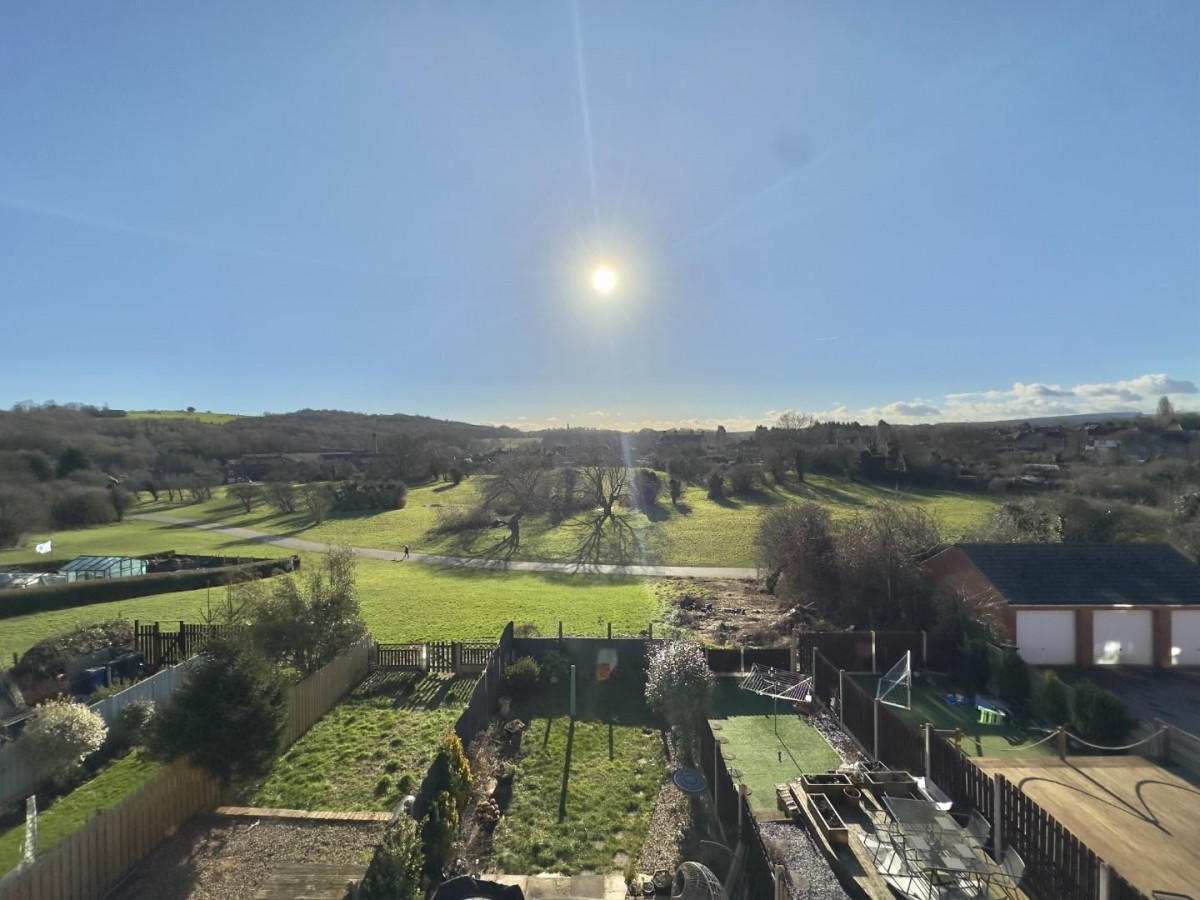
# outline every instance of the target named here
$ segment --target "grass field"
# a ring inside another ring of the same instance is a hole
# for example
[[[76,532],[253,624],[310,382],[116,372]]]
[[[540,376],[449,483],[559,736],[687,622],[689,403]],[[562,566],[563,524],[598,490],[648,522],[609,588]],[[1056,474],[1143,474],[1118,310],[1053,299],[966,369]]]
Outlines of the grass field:
[[[277,760],[270,774],[248,799],[248,805],[279,808],[350,811],[391,810],[405,794],[414,792],[436,754],[439,742],[464,708],[476,679],[429,676],[413,672],[377,673],[363,682]]]
[[[148,782],[161,768],[160,764],[143,759],[139,753],[135,752],[113,762],[95,777],[39,812],[38,827],[38,851],[42,854],[76,831],[99,812],[113,807]],[[0,873],[7,872],[19,863],[24,834],[24,822],[0,834]]]
[[[922,509],[941,520],[948,538],[954,539],[984,519],[996,501],[991,496],[940,491],[897,491],[843,479],[811,475],[803,485],[792,484],[717,502],[708,499],[702,487],[688,486],[676,506],[665,500],[648,513],[629,512],[627,519],[638,539],[637,552],[622,557],[616,545],[617,530],[611,528],[601,546],[600,561],[679,565],[752,566],[754,562],[753,538],[761,515],[768,509],[808,500],[827,506],[837,519],[887,500]],[[411,488],[405,509],[378,513],[335,514],[316,526],[304,514],[280,515],[262,505],[249,513],[233,500],[221,496],[204,504],[152,504],[143,508],[311,540],[393,550],[408,546],[415,551],[472,557],[506,552],[507,529],[488,529],[461,535],[437,535],[433,530],[445,512],[477,503],[484,478],[474,478],[457,485],[432,483]],[[575,561],[587,530],[585,517],[576,517],[554,526],[547,514],[523,518],[520,545],[512,555],[517,560]]]
[[[358,585],[363,617],[377,641],[495,638],[509,620],[536,625],[545,634],[555,633],[560,619],[567,634],[596,635],[606,632],[609,621],[617,633],[636,634],[661,617],[661,604],[651,587],[637,578],[480,570],[361,559],[358,564]],[[264,556],[286,556],[287,551],[267,545],[236,542],[221,535],[185,527],[131,520],[119,525],[41,536],[37,540],[54,539],[56,557],[90,554],[132,555],[160,550]],[[199,621],[210,593],[202,589],[35,614],[0,620],[0,657],[6,661],[43,638],[80,624],[118,617],[148,621]],[[37,556],[31,550],[0,553],[0,563],[30,561]],[[218,588],[212,590],[214,604],[224,596]],[[317,555],[300,554],[310,564]]]
[[[208,412],[189,412],[185,410],[143,410],[137,411],[131,410],[126,413],[126,418],[151,419],[185,419],[206,424],[224,424],[229,421],[244,417],[240,415]]]
[[[741,780],[751,789],[750,804],[754,809],[774,809],[776,805],[775,784],[791,780],[803,773],[823,772],[840,764],[841,760],[821,734],[793,710],[790,703],[780,701],[777,708],[774,700],[741,690],[738,677],[720,677],[717,682],[710,719],[717,737],[729,740],[722,750],[729,766],[741,772]]]
[[[516,874],[548,871],[577,874],[586,869],[601,873],[626,867],[640,852],[660,788],[666,776],[663,734],[644,706],[641,690],[621,681],[599,684],[585,679],[579,686],[577,718],[569,718],[565,685],[552,694],[548,686],[538,698],[514,705],[514,714],[528,723],[509,805],[494,835],[494,860],[501,871]]]
[[[1046,734],[1031,727],[1033,723],[1022,718],[1007,721],[1002,725],[986,725],[978,723],[978,710],[972,705],[951,705],[943,702],[942,695],[956,689],[952,687],[913,684],[910,710],[894,707],[888,708],[907,723],[916,726],[932,721],[936,729],[946,732],[943,736],[952,742],[954,729],[961,729],[963,737],[961,747],[967,755],[978,757],[1009,757],[1056,756],[1057,749],[1054,740],[1032,746],[1045,738]],[[855,679],[874,696],[878,679],[872,676],[854,675]]]

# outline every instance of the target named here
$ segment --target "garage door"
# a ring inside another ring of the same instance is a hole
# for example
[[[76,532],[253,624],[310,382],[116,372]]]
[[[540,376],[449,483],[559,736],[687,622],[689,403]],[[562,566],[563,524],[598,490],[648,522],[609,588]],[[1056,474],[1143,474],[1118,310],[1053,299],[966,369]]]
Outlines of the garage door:
[[[1098,665],[1151,665],[1153,661],[1152,612],[1132,610],[1106,611],[1096,610],[1093,620],[1094,663]]]
[[[1071,610],[1037,611],[1017,610],[1017,643],[1022,657],[1029,663],[1035,665],[1074,665],[1076,645],[1075,634],[1075,613]]]
[[[1173,665],[1200,666],[1200,610],[1177,610],[1172,612],[1172,626],[1171,657]]]

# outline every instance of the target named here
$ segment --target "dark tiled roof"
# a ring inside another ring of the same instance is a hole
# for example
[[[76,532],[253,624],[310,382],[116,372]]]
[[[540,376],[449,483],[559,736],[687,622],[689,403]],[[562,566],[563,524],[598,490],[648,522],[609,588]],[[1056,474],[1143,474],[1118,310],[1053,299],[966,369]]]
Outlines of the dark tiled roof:
[[[1041,544],[997,544],[961,543],[956,545],[1010,603],[1016,605],[1085,605],[1102,606],[1119,604],[1142,605],[1179,604],[1200,605],[1200,567],[1166,544],[1146,543],[1091,544],[1085,543]]]

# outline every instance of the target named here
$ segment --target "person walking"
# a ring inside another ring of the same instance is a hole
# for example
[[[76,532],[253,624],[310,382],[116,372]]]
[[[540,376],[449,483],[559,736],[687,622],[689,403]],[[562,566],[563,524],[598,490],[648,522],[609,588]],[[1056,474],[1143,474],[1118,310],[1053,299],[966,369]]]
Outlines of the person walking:
[[[409,546],[405,545],[403,549],[403,559],[409,559],[410,553]]]

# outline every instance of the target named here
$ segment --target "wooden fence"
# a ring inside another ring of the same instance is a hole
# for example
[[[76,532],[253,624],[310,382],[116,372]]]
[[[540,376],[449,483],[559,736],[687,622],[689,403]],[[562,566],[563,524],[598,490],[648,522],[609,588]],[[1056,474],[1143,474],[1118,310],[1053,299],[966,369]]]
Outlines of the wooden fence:
[[[726,873],[725,882],[741,887],[735,890],[735,895],[753,900],[773,897],[775,893],[775,881],[772,865],[756,818],[747,798],[740,795],[737,784],[731,776],[722,752],[720,739],[716,737],[708,722],[701,723],[699,747],[700,763],[708,782],[708,788],[719,820],[728,840],[735,841],[741,845],[744,863],[739,880],[738,873]]]
[[[235,636],[243,631],[246,626],[232,625],[191,624],[180,621],[176,629],[164,629],[161,622],[145,623],[134,620],[134,638],[136,649],[143,654],[146,667],[156,670],[165,665],[178,664],[201,652],[210,641],[216,638]]]
[[[814,695],[838,712],[843,727],[871,757],[889,768],[927,774],[962,810],[974,808],[998,827],[1004,846],[1012,846],[1026,862],[1025,893],[1034,900],[1094,900],[1100,896],[1100,881],[1107,875],[1109,900],[1142,900],[1142,895],[1115,871],[1102,872],[1102,862],[1098,856],[1019,788],[1000,776],[990,777],[958,749],[933,734],[926,743],[925,729],[908,725],[832,664],[819,649],[814,655]]]
[[[422,643],[404,644],[383,644],[375,643],[373,647],[371,665],[378,668],[414,670],[424,671],[426,667],[426,645]]]
[[[166,767],[137,792],[109,810],[98,813],[90,822],[39,857],[31,866],[14,870],[0,879],[0,900],[99,900],[171,832],[197,812],[219,805],[223,798],[217,780],[179,760]],[[289,719],[284,733],[284,748],[296,740],[366,674],[370,653],[369,637],[342,656],[288,690]]]
[[[177,688],[183,683],[185,674],[190,664],[186,662],[176,666],[164,669],[149,678],[139,682],[120,692],[90,705],[90,709],[100,715],[111,728],[122,708],[137,700],[150,699],[160,708],[166,705]],[[21,739],[0,746],[0,805],[6,805],[32,793],[36,787],[39,779],[38,767],[22,750]]]
[[[373,644],[370,663],[372,668],[410,670],[441,673],[472,674],[482,671],[488,664],[497,645],[493,642],[441,642],[398,644]]]

